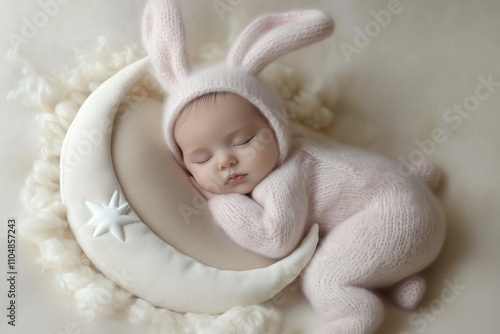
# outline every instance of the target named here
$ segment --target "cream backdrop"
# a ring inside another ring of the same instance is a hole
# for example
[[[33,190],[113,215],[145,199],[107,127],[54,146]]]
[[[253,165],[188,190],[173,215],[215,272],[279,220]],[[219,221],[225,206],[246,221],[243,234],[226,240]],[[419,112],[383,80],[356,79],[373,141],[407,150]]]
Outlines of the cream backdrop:
[[[190,50],[194,54],[199,45],[225,38],[230,24],[234,21],[243,26],[260,13],[310,7],[322,9],[332,15],[336,24],[334,35],[322,44],[284,57],[280,62],[294,67],[301,81],[323,84],[319,94],[335,114],[335,120],[325,132],[332,138],[387,154],[396,159],[411,160],[425,154],[439,164],[444,172],[444,181],[438,193],[448,220],[448,236],[441,256],[428,272],[429,289],[421,309],[414,313],[401,311],[387,304],[387,317],[379,333],[497,333],[500,327],[499,242],[500,137],[495,129],[500,122],[500,63],[499,22],[500,3],[496,1],[433,0],[400,0],[353,1],[325,0],[311,1],[183,0],[180,6],[186,24]],[[132,43],[137,42],[143,1],[28,0],[20,2],[1,0],[1,53],[5,54],[11,45],[9,38],[13,33],[22,36],[24,26],[37,20],[39,25],[19,47],[43,73],[57,70],[74,48],[88,49],[95,45],[99,35]],[[145,329],[133,327],[119,317],[90,324],[72,312],[58,292],[54,282],[32,262],[33,250],[22,244],[18,248],[18,326],[14,329],[6,324],[5,310],[0,313],[2,333],[104,333],[119,331],[126,333],[143,333]],[[1,134],[0,265],[2,276],[0,287],[0,310],[7,304],[6,265],[6,220],[14,216],[21,225],[26,216],[18,199],[19,192],[37,154],[36,145],[40,133],[34,116],[26,109],[8,104],[1,99]],[[2,61],[0,86],[3,96],[21,77],[19,66]],[[218,13],[213,3],[227,4],[228,11]],[[40,12],[48,13],[44,22]]]

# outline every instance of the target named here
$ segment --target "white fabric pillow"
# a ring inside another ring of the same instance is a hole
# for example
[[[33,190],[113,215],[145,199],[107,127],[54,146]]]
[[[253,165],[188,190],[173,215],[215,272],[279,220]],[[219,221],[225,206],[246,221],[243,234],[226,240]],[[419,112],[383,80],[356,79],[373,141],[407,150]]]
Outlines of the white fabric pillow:
[[[134,82],[146,72],[149,64],[148,58],[144,58],[126,67],[104,83],[86,100],[69,129],[64,141],[61,156],[61,198],[67,209],[68,220],[78,242],[91,261],[107,276],[125,289],[158,306],[181,312],[220,313],[232,307],[260,303],[271,298],[299,275],[313,254],[318,240],[318,227],[314,226],[299,247],[286,258],[266,267],[258,268],[269,263],[247,252],[236,250],[236,246],[226,239],[210,224],[200,225],[209,221],[207,212],[195,208],[203,206],[186,177],[171,157],[158,149],[158,154],[166,159],[158,165],[158,160],[152,160],[150,167],[165,169],[165,179],[160,182],[154,193],[146,193],[147,187],[141,187],[135,196],[134,182],[127,183],[127,197],[119,180],[124,180],[131,176],[123,169],[117,174],[113,165],[111,147],[112,127],[118,107]],[[146,169],[140,174],[141,168],[147,164],[148,155],[130,147],[129,163],[138,167],[134,179],[140,183],[156,182]],[[119,145],[114,145],[115,166],[122,164],[123,149],[118,149]],[[179,209],[183,204],[199,211],[186,220],[185,211]],[[246,258],[251,269],[240,265],[240,270],[222,270],[213,266],[218,265],[224,269],[243,263]],[[134,204],[149,202],[153,205],[135,210]],[[222,241],[220,246],[204,248],[212,241]],[[190,247],[185,236],[192,237],[196,247]],[[149,215],[150,210],[160,210],[158,214]],[[192,257],[199,256],[204,265]],[[221,263],[213,259],[222,256]],[[148,218],[153,219],[147,224],[143,222]],[[232,251],[239,258],[231,258]],[[126,278],[119,273],[128,272]],[[141,113],[139,109],[129,113]],[[178,233],[183,236],[177,240]],[[226,255],[221,255],[225,248]],[[211,237],[204,239],[205,234]]]

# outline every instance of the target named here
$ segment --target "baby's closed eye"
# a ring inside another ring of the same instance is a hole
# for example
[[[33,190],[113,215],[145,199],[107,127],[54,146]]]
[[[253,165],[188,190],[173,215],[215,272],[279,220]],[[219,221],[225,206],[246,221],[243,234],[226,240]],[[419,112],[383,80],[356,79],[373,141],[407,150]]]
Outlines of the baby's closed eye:
[[[255,136],[256,135],[250,135],[252,136],[248,136],[241,138],[240,138],[234,141],[233,147],[237,147],[242,146],[250,142]]]
[[[198,164],[202,164],[208,162],[212,157],[212,155],[206,154],[202,155],[200,155],[193,157],[190,159],[192,163]]]

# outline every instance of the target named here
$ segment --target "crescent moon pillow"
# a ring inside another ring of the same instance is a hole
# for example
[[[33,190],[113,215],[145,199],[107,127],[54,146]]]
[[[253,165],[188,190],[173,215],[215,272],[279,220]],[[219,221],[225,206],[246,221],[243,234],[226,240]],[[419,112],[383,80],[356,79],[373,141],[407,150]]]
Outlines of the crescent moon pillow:
[[[67,209],[67,218],[75,238],[87,256],[100,271],[123,288],[158,306],[181,312],[221,313],[233,307],[261,303],[271,298],[296,278],[312,257],[318,240],[318,227],[314,226],[296,250],[283,259],[274,262],[236,246],[213,222],[204,199],[195,189],[166,146],[161,133],[162,101],[146,99],[117,114],[127,92],[150,69],[147,57],[129,65],[103,83],[85,101],[67,132],[61,152],[61,198]],[[128,277],[121,275],[125,271]]]
[[[161,129],[162,111],[162,102],[149,97],[134,108],[125,110],[124,117],[116,117],[115,128],[112,139],[112,158],[115,172],[129,203],[150,229],[163,240],[181,252],[209,266],[229,270],[247,270],[271,265],[274,261],[263,257],[239,247],[214,224],[205,202],[187,180],[185,172],[180,168],[165,144]]]

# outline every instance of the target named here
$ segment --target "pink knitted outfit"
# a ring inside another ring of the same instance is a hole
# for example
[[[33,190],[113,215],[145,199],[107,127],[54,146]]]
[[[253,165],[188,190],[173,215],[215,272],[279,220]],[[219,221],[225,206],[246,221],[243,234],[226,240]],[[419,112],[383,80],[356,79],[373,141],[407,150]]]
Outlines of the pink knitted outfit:
[[[192,72],[186,51],[183,23],[173,0],[150,0],[145,9],[143,25],[143,39],[159,82],[169,95],[165,104],[164,131],[166,142],[179,164],[183,166],[182,154],[173,137],[173,130],[176,119],[187,104],[198,97],[211,92],[232,92],[250,101],[268,121],[276,136],[280,153],[278,165],[251,193],[251,197],[235,193],[215,196],[208,203],[216,223],[240,246],[265,256],[279,258],[288,254],[296,247],[310,226],[316,223],[320,226],[321,241],[312,259],[301,276],[303,291],[315,309],[329,321],[318,333],[374,333],[383,318],[383,305],[372,289],[389,288],[394,301],[404,308],[416,307],[426,287],[423,278],[416,274],[427,266],[436,258],[444,242],[445,227],[443,214],[428,185],[436,184],[439,173],[431,164],[423,164],[414,170],[414,174],[403,175],[393,161],[376,154],[331,142],[319,144],[300,137],[291,138],[284,108],[280,99],[256,76],[268,63],[286,53],[325,38],[333,31],[333,23],[329,17],[317,10],[296,11],[287,13],[265,15],[252,22],[233,44],[225,63]]]
[[[414,275],[430,264],[436,257],[441,249],[445,232],[443,215],[439,205],[426,183],[416,175],[404,176],[399,173],[394,162],[379,155],[335,143],[319,145],[303,138],[294,138],[292,153],[284,164],[275,170],[256,186],[250,197],[235,193],[216,196],[208,202],[215,220],[233,240],[243,247],[269,257],[282,258],[294,249],[312,224],[319,224],[322,237],[319,245],[311,261],[301,275],[303,292],[316,310],[332,323],[323,328],[321,333],[373,333],[379,325],[383,317],[383,306],[379,298],[368,289],[385,288],[390,287],[394,301],[403,308],[414,308],[422,297],[425,287],[422,277]],[[420,170],[423,177],[437,175],[430,164]],[[434,183],[435,179],[429,177],[428,182]]]

